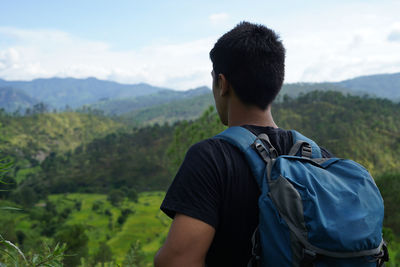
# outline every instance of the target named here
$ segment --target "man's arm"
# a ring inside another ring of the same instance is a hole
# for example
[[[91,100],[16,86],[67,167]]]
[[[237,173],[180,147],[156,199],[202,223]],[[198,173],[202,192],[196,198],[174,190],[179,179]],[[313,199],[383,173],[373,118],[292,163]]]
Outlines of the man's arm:
[[[215,231],[213,227],[206,223],[197,219],[181,214],[176,214],[172,223],[169,233],[165,242],[156,255],[154,259],[154,267],[204,267],[206,255],[209,248],[214,237]]]

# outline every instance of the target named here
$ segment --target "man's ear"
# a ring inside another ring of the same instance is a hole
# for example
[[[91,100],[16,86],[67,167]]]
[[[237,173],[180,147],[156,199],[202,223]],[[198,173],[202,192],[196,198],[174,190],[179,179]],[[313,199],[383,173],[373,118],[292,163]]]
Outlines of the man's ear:
[[[218,86],[220,90],[220,96],[224,96],[228,94],[231,88],[230,84],[224,75],[225,74],[219,74],[218,77]]]

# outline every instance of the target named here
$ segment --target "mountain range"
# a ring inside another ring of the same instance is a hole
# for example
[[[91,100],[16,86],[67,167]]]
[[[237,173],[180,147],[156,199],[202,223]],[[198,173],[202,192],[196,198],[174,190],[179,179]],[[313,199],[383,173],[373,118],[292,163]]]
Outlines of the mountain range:
[[[7,111],[13,111],[19,109],[17,108],[24,109],[29,108],[38,103],[39,101],[25,93],[24,91],[10,87],[3,87],[1,88],[0,89],[0,107],[3,108]]]
[[[9,112],[13,112],[19,108],[21,113],[27,108],[32,108],[35,104],[44,103],[48,109],[63,110],[67,108],[82,110],[100,110],[106,115],[120,116],[131,121],[143,122],[143,115],[149,121],[155,122],[168,121],[172,122],[177,120],[170,118],[191,119],[196,117],[209,105],[213,105],[211,90],[205,86],[185,91],[178,91],[166,88],[158,87],[143,83],[135,84],[121,84],[116,82],[101,80],[94,78],[81,79],[69,78],[52,78],[48,79],[38,79],[31,81],[10,81],[0,80],[0,107]],[[383,74],[364,76],[338,82],[310,83],[296,83],[284,84],[277,101],[282,100],[285,94],[292,98],[316,90],[323,91],[339,91],[346,94],[359,95],[367,95],[389,99],[393,101],[400,101],[400,73]],[[198,111],[195,107],[199,107],[203,110]],[[194,111],[191,111],[191,104]]]
[[[209,88],[204,86],[205,87],[201,87],[184,91],[164,90],[160,90],[154,93],[149,94],[135,97],[123,98],[109,99],[103,100],[88,106],[91,108],[104,111],[105,115],[120,115],[133,112],[136,110],[164,104],[167,103],[173,102],[177,100],[190,99],[199,96],[209,94],[211,92]]]
[[[52,108],[62,109],[68,106],[72,108],[76,108],[99,101],[108,99],[132,97],[151,94],[161,90],[165,90],[166,88],[152,86],[144,83],[134,84],[121,84],[116,82],[101,80],[94,78],[81,79],[69,78],[52,78],[48,79],[37,79],[30,81],[10,81],[0,80],[0,85],[1,91],[5,88],[14,88],[39,101],[44,103]],[[0,99],[1,102],[8,99]]]
[[[335,84],[341,87],[351,89],[349,90],[355,91],[364,92],[371,95],[383,98],[393,99],[400,100],[400,73],[396,73],[392,74],[384,74],[364,76],[358,77],[340,82]]]

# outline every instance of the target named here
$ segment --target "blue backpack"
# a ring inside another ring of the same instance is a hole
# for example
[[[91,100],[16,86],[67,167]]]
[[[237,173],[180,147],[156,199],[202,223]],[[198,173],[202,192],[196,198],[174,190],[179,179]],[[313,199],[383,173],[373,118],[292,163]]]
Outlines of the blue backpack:
[[[309,266],[323,267],[328,266],[383,266],[388,259],[387,249],[382,237],[382,227],[384,212],[383,199],[373,179],[365,168],[354,161],[336,158],[322,158],[319,146],[315,142],[292,130],[294,144],[288,155],[278,155],[265,133],[258,136],[241,127],[231,127],[214,137],[225,140],[240,149],[244,154],[261,191],[258,203],[259,207],[259,225],[253,236],[253,256],[248,266],[296,267]]]

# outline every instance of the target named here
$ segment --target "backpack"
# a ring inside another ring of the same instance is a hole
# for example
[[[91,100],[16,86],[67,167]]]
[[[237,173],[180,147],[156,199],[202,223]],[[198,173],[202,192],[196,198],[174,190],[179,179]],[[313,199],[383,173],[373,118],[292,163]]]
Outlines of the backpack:
[[[383,266],[388,259],[388,252],[382,237],[382,227],[384,212],[383,199],[373,179],[365,168],[351,160],[336,158],[322,158],[320,148],[315,142],[292,130],[294,144],[288,155],[278,155],[266,134],[256,136],[245,128],[239,127],[231,127],[214,137],[225,140],[242,151],[261,190],[261,194],[258,201],[259,209],[259,224],[252,238],[253,247],[252,252],[253,256],[248,266],[293,266],[297,267],[310,266],[322,267],[329,266]]]

